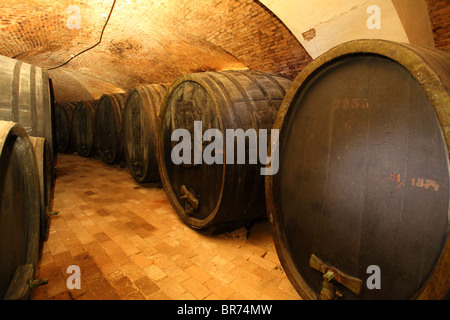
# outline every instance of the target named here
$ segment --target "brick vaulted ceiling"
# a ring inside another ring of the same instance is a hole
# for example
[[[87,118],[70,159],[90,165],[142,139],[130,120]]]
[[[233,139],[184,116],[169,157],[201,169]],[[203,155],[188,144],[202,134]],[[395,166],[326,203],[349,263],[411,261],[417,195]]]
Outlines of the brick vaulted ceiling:
[[[365,36],[358,33],[355,21],[351,20],[347,30],[332,27],[341,22],[346,13],[337,13],[321,25],[330,26],[312,41],[302,39],[303,29],[298,36],[295,24],[308,26],[307,20],[322,15],[328,19],[328,15],[316,10],[332,10],[323,3],[336,4],[335,0],[321,0],[320,8],[305,0],[232,0],[2,0],[0,7],[0,54],[39,66],[50,70],[57,102],[63,102],[84,99],[97,99],[104,93],[123,92],[134,86],[156,83],[170,83],[184,74],[200,71],[250,68],[256,70],[276,73],[292,79],[312,60],[312,51],[320,51],[318,43],[340,41],[336,37],[345,37],[345,32],[357,32],[352,37]],[[401,0],[379,0],[373,1],[347,0],[364,11],[368,3],[389,4],[392,9],[396,8],[403,24],[397,31],[401,33],[405,31],[413,42],[421,42],[422,32],[414,9],[422,1],[428,8],[422,23],[430,23],[436,48],[450,51],[449,37],[450,27],[450,0],[418,0],[406,3]],[[276,4],[281,8],[283,3],[288,5],[289,9],[279,16],[292,27],[297,38],[269,8]],[[384,30],[394,31],[388,20],[384,20],[387,26]],[[320,22],[308,21],[313,27]],[[383,7],[384,12],[389,16],[389,11]],[[290,5],[296,6],[291,12]],[[60,66],[74,56],[71,61]],[[301,7],[308,4],[308,8]]]
[[[56,86],[55,93],[61,102],[92,97],[97,98],[102,94],[128,89],[134,86],[152,83],[169,83],[184,74],[198,71],[248,68],[280,74],[293,79],[312,59],[294,36],[276,16],[258,1],[248,0],[116,0],[73,0],[16,0],[3,2],[0,8],[0,54],[50,69],[65,62],[73,56],[97,43],[101,35],[102,39],[100,44],[76,57],[66,64],[49,72]],[[103,33],[101,33],[113,5],[113,10]]]

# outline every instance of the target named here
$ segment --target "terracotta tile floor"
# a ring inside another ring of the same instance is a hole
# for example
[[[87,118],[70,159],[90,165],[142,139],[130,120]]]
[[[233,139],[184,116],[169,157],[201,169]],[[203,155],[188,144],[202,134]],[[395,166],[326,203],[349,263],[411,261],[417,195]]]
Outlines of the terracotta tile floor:
[[[76,155],[58,154],[54,203],[54,208],[60,214],[52,218],[49,239],[44,244],[37,272],[38,278],[48,278],[50,283],[34,290],[32,299],[123,299],[174,300],[178,299],[259,300],[292,300],[301,299],[287,278],[280,265],[274,246],[267,221],[259,221],[252,226],[247,237],[239,236],[239,232],[213,236],[192,229],[183,223],[172,208],[163,190],[153,186],[141,186],[134,181],[126,169],[105,164],[99,160],[82,158]],[[70,275],[66,268],[71,265],[79,266],[81,273],[81,289],[68,289],[66,283]]]

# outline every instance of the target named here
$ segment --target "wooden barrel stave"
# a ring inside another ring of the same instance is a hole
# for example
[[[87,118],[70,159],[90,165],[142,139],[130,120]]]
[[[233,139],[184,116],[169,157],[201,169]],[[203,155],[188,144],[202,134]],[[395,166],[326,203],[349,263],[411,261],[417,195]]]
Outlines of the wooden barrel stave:
[[[50,217],[52,213],[52,204],[54,183],[54,168],[50,158],[50,152],[48,144],[45,138],[37,137],[30,137],[35,153],[39,174],[40,193],[41,197],[40,206],[41,211],[40,218],[40,239],[42,243],[48,240],[50,224]]]

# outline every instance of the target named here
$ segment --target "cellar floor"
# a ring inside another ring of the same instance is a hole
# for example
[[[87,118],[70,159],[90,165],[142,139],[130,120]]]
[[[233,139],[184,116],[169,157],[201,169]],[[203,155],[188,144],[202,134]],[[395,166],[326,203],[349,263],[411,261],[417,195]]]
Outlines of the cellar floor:
[[[32,299],[37,300],[57,299],[94,300],[200,300],[204,299],[225,300],[291,300],[301,299],[287,278],[280,265],[271,236],[269,223],[265,220],[256,222],[247,234],[241,229],[231,233],[213,236],[186,226],[172,208],[163,190],[154,185],[142,186],[135,182],[127,170],[117,165],[111,166],[95,159],[63,154],[58,154],[53,208],[60,213],[52,218],[49,237],[43,246],[37,273],[37,278],[48,278],[48,284],[34,289]],[[80,289],[69,289],[75,275],[67,267],[77,265],[80,271]]]

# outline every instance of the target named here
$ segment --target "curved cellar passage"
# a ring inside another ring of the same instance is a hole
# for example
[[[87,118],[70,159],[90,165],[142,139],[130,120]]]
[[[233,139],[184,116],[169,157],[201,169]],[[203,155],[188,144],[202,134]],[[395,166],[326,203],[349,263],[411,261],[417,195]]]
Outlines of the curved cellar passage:
[[[174,112],[186,126],[193,143],[179,154],[207,150],[211,159],[226,158],[224,150],[210,148],[211,135],[196,145],[195,123],[208,115],[217,114],[216,122],[200,124],[200,130],[213,129],[211,123],[217,124],[218,128],[255,129],[243,139],[264,143],[277,134],[261,139],[260,130],[270,130],[277,119],[277,112],[286,110],[284,95],[290,90],[269,79],[280,78],[288,86],[301,76],[303,71],[332,48],[352,40],[378,39],[424,47],[447,54],[450,50],[450,5],[448,0],[320,0],[3,0],[0,11],[0,121],[12,121],[23,127],[28,134],[42,138],[38,130],[31,130],[30,122],[53,132],[45,137],[51,143],[54,179],[46,182],[52,186],[52,199],[43,211],[50,224],[48,236],[42,237],[37,265],[18,265],[8,288],[6,280],[0,290],[11,296],[28,290],[26,276],[35,273],[39,284],[49,282],[32,290],[29,299],[136,299],[301,300],[309,297],[300,295],[283,266],[274,242],[273,229],[264,209],[256,219],[242,219],[238,225],[225,220],[204,231],[192,228],[181,220],[160,181],[138,181],[135,175],[148,169],[141,159],[150,159],[155,179],[161,171],[157,164],[160,110],[166,110],[166,98],[144,93],[145,86],[164,86],[178,108]],[[236,177],[224,190],[225,208],[233,208],[233,192],[250,195],[251,200],[267,198],[264,179],[249,179],[246,184]],[[197,191],[189,180],[179,183],[173,193],[180,197],[186,215],[194,215],[208,199],[209,187]],[[192,153],[193,163],[176,164],[189,173],[202,172],[202,176],[191,174],[195,182],[211,180],[212,185],[224,180],[219,171],[213,178],[205,164],[197,163],[198,157]],[[227,174],[249,171],[265,172],[262,162],[273,158],[258,151],[257,166],[244,156],[245,163],[238,167],[224,162]],[[139,105],[128,106],[128,127],[118,120],[104,130],[104,139],[98,139],[94,129],[120,119],[127,102],[141,99]],[[100,97],[120,97],[115,112],[97,112]],[[191,82],[178,91],[173,85],[179,80],[201,78],[205,91],[194,90]],[[68,270],[76,266],[81,272],[81,288],[71,287]],[[79,118],[62,121],[57,110],[70,105]],[[103,152],[111,159],[113,152],[123,150],[123,154],[109,164],[99,155]],[[80,154],[75,145],[77,138],[90,143]],[[268,74],[267,80],[249,81],[252,73]],[[107,144],[122,133],[127,137],[113,148]],[[67,133],[67,150],[60,150],[62,133]],[[127,99],[130,92],[141,92],[139,99]],[[212,81],[212,74],[223,74],[223,81]],[[43,119],[38,107],[42,102],[45,106]],[[88,114],[82,108],[83,104],[93,106]],[[169,141],[167,145],[174,148],[178,141]],[[227,75],[240,74],[239,81]],[[264,207],[265,202],[258,200],[258,206]],[[252,192],[246,185],[256,185]],[[140,155],[132,159],[127,153]],[[170,128],[179,129],[174,121]],[[2,60],[10,62],[7,68]]]

